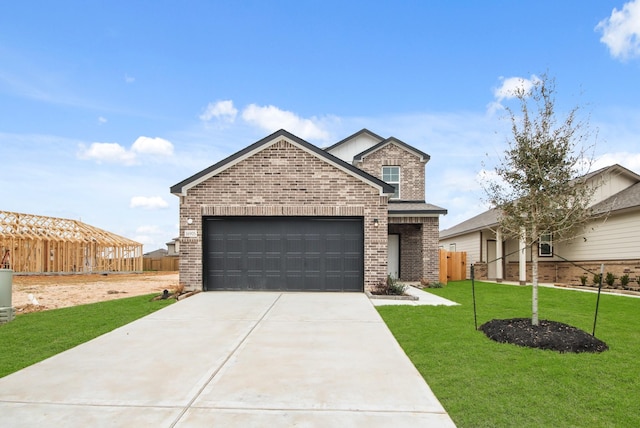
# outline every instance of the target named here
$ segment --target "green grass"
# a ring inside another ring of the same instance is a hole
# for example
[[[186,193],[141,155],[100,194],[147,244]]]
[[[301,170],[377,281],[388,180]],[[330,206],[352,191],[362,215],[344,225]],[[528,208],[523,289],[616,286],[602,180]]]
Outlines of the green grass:
[[[167,300],[149,301],[154,295],[145,295],[47,311],[19,315],[12,321],[0,326],[0,377],[2,377],[78,345],[151,313],[166,306],[175,300]]]
[[[379,312],[401,345],[457,425],[464,427],[640,427],[640,414],[637,410],[640,402],[640,299],[606,295],[601,297],[596,336],[608,344],[610,349],[600,354],[563,354],[496,343],[474,328],[471,281],[450,282],[445,288],[428,291],[462,304],[456,307],[408,306],[378,306]],[[592,333],[596,294],[540,287],[539,293],[540,318],[567,323]],[[531,317],[531,288],[476,282],[478,325],[497,318]]]

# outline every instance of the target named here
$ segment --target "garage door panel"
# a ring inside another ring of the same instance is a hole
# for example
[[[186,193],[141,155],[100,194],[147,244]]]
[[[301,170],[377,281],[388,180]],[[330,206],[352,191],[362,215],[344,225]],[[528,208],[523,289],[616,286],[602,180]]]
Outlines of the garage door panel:
[[[351,254],[346,254],[341,260],[343,263],[343,270],[346,272],[359,272],[361,260],[359,256]]]
[[[248,237],[247,244],[247,252],[250,254],[254,253],[261,254],[265,253],[266,249],[266,243],[263,237],[255,234]]]
[[[319,273],[321,271],[322,267],[322,259],[320,255],[318,254],[311,254],[313,255],[308,255],[305,260],[305,271],[308,272],[315,272]]]
[[[285,254],[287,255],[286,259],[285,270],[289,273],[298,272],[304,272],[304,263],[305,261],[302,255],[298,253],[293,254],[289,252]]]
[[[265,252],[270,253],[281,254],[283,247],[283,243],[280,235],[270,234],[265,234],[264,237]]]
[[[231,252],[242,253],[244,250],[245,238],[240,234],[230,234],[225,237],[225,246],[224,250],[227,252]]]
[[[277,273],[278,276],[282,270],[282,260],[280,256],[281,255],[266,254],[263,259],[264,259],[264,266],[265,272],[272,274]]]
[[[329,255],[325,257],[325,268],[327,272],[333,272],[331,273],[339,272],[343,272],[344,268],[343,259],[340,255]]]
[[[249,272],[255,271],[262,272],[264,269],[264,264],[265,260],[262,254],[251,253],[246,255],[246,270]]]
[[[303,235],[299,234],[287,234],[285,238],[285,248],[288,253],[294,253],[301,254],[304,250],[304,244]]]
[[[362,218],[262,217],[204,217],[205,234],[204,281],[206,290],[280,290],[303,291],[362,291],[364,279],[364,253]]]
[[[246,267],[244,263],[246,259],[241,254],[236,253],[232,254],[227,254],[227,255],[224,261],[223,269],[228,272],[239,272],[243,271]]]

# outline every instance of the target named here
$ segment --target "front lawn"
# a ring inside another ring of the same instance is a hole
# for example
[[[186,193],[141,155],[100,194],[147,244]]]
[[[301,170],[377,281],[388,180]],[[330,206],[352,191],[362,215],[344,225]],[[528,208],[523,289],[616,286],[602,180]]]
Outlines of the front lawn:
[[[155,295],[145,295],[65,308],[19,315],[12,321],[0,326],[0,377],[4,376],[78,345],[151,313],[175,301],[175,299],[150,301]]]
[[[412,306],[378,306],[379,312],[405,351],[459,427],[625,427],[640,426],[640,414],[637,410],[640,400],[640,299],[605,295],[601,297],[596,336],[607,343],[611,349],[602,353],[563,354],[493,342],[474,327],[471,281],[450,282],[445,288],[428,291],[462,304],[454,307]],[[560,321],[592,333],[596,294],[539,287],[540,319]],[[494,318],[531,317],[531,286],[524,287],[476,282],[478,326]]]

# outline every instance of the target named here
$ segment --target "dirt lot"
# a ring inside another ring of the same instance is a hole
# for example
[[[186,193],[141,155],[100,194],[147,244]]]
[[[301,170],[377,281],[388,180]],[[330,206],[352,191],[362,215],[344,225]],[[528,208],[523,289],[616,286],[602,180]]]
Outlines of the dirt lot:
[[[17,313],[22,313],[59,308],[140,295],[155,293],[160,293],[167,288],[170,292],[178,286],[178,272],[146,272],[141,274],[115,274],[102,275],[98,274],[82,275],[31,275],[25,276],[13,275],[12,301]],[[29,295],[33,296],[37,301],[39,305],[33,305]]]

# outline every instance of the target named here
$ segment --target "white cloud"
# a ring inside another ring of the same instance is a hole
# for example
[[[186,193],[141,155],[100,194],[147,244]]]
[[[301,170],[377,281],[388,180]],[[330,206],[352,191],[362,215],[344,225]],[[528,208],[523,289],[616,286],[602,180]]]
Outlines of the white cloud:
[[[173,155],[174,148],[172,143],[164,139],[141,136],[136,139],[129,150],[117,143],[93,143],[88,147],[84,144],[79,144],[78,158],[85,160],[93,160],[99,163],[117,163],[129,166],[140,163],[140,158],[145,156],[160,157],[168,157]]]
[[[615,164],[619,164],[635,172],[640,172],[640,153],[618,152],[609,152],[611,153],[606,153],[596,158],[590,170],[595,170]]]
[[[202,113],[198,116],[210,133],[209,123],[213,124],[217,131],[224,130],[229,124],[246,125],[271,133],[280,129],[284,129],[304,139],[326,142],[330,140],[331,136],[327,129],[333,129],[341,120],[333,116],[328,116],[304,118],[293,112],[284,110],[272,105],[262,106],[255,104],[250,104],[239,111],[231,100],[222,100],[208,104]],[[240,111],[241,123],[235,121]]]
[[[611,16],[599,22],[595,29],[597,31],[602,31],[603,34],[600,41],[608,46],[611,56],[624,60],[631,58],[640,56],[640,0],[634,0],[625,4],[621,10],[613,9]]]
[[[124,79],[126,83],[130,84],[135,82],[135,78],[126,74],[125,75]]]
[[[150,210],[161,209],[166,208],[170,205],[162,197],[156,196],[150,197],[140,196],[136,196],[131,198],[130,203],[130,208],[140,208]]]
[[[94,160],[99,163],[105,162],[110,163],[120,163],[126,165],[132,165],[136,163],[136,155],[117,143],[101,143],[93,142],[88,148],[83,144],[79,144],[79,149],[78,158],[86,160]]]
[[[507,78],[503,77],[498,78],[502,81],[500,86],[493,89],[494,101],[488,104],[487,109],[488,113],[491,115],[497,111],[504,109],[502,102],[502,100],[515,98],[518,92],[522,91],[526,94],[531,90],[534,85],[540,82],[540,79],[533,74],[530,79],[519,77],[511,77]]]
[[[482,184],[482,185],[490,183],[497,183],[506,184],[501,176],[493,169],[482,169],[476,174],[475,179],[477,182]]]
[[[279,129],[284,129],[304,139],[320,140],[325,141],[330,138],[329,133],[321,127],[320,120],[314,117],[310,119],[301,118],[292,112],[283,110],[271,105],[267,106],[259,106],[255,104],[251,104],[243,110],[242,115],[243,120],[268,132],[273,132]]]
[[[232,100],[226,100],[222,101],[219,101],[215,103],[209,103],[203,113],[198,117],[203,121],[207,122],[215,118],[222,122],[230,123],[234,122],[237,115],[238,111],[234,106]]]
[[[99,118],[98,116],[98,122],[101,124],[107,123],[108,120],[104,117],[100,116]]]
[[[164,139],[156,137],[156,138],[141,136],[136,139],[131,148],[131,151],[135,153],[162,156],[169,156],[173,155],[173,147],[172,143]]]
[[[510,78],[499,77],[502,82],[500,87],[494,89],[494,96],[498,102],[500,102],[505,99],[509,99],[514,98],[519,91],[529,92],[534,85],[541,80],[535,75],[532,75],[530,79],[519,77],[508,77]]]

